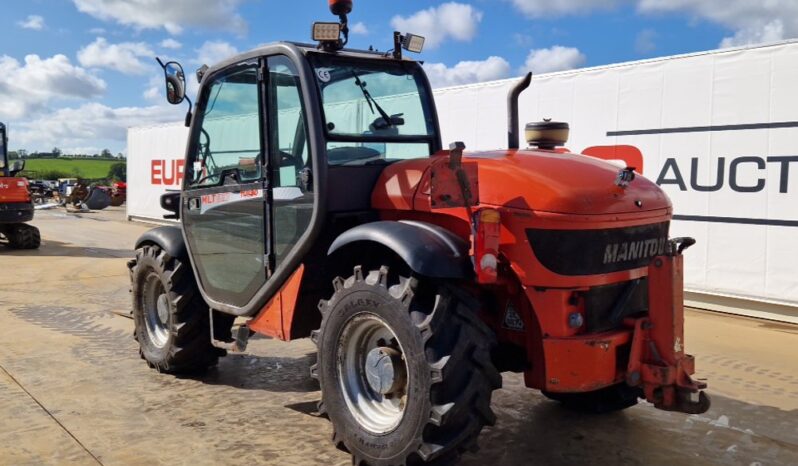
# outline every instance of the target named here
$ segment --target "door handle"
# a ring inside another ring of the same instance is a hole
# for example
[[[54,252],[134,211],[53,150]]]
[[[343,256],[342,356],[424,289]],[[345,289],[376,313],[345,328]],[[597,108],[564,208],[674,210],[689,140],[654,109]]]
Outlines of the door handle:
[[[313,192],[313,176],[312,171],[308,166],[299,171],[297,176],[299,184],[301,188],[304,193]]]
[[[188,204],[189,211],[190,210],[199,210],[201,206],[201,201],[199,197],[194,197],[196,198],[190,198]]]

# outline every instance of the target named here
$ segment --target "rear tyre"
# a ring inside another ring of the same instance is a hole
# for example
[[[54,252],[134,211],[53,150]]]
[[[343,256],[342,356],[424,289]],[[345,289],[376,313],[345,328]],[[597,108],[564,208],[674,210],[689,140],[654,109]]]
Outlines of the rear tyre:
[[[466,450],[476,448],[476,439],[483,427],[496,423],[490,404],[493,390],[501,387],[501,376],[491,362],[490,354],[496,338],[477,316],[479,302],[455,285],[389,275],[387,266],[364,274],[358,265],[350,278],[334,280],[335,292],[329,301],[321,301],[322,324],[312,337],[318,348],[318,360],[310,374],[319,380],[322,392],[321,413],[328,415],[334,427],[333,442],[353,455],[353,464],[377,466],[415,464],[453,460]]]
[[[10,227],[6,235],[8,239],[10,248],[29,250],[38,249],[41,243],[40,232],[37,227],[25,224],[17,224]]]
[[[133,301],[134,337],[139,343],[141,357],[153,368],[160,372],[175,373],[197,373],[217,364],[219,356],[226,355],[225,351],[214,347],[211,343],[209,309],[200,295],[190,265],[168,255],[159,246],[149,245],[136,250],[136,259],[129,264],[131,275],[131,288]]]
[[[563,407],[574,411],[595,414],[602,414],[619,411],[635,406],[638,402],[638,400],[643,394],[639,388],[635,388],[622,383],[591,392],[579,393],[555,393],[543,391],[542,393],[548,398],[561,403]]]

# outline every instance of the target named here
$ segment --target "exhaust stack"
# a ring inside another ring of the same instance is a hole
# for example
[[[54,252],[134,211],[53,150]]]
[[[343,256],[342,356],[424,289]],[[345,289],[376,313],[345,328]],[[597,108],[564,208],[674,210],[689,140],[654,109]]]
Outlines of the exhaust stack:
[[[508,94],[508,149],[520,149],[519,115],[518,102],[520,94],[530,86],[532,78],[532,72],[529,72],[526,76],[513,87]]]

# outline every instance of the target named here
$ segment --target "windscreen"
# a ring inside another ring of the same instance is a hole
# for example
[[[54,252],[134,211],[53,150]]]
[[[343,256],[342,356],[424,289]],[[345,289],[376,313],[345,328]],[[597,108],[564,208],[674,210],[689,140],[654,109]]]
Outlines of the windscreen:
[[[436,136],[431,96],[427,90],[421,69],[417,64],[380,59],[368,60],[322,55],[312,56],[316,80],[321,94],[328,145],[328,163],[332,165],[355,165],[427,157],[431,154]]]

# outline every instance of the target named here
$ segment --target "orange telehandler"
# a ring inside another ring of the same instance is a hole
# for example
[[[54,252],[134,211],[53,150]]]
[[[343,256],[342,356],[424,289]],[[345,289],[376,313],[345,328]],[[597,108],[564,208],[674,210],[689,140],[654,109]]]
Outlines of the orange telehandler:
[[[668,238],[673,205],[662,190],[629,167],[621,169],[604,161],[558,149],[567,139],[567,124],[546,121],[526,125],[528,148],[519,150],[518,96],[532,81],[529,75],[508,96],[508,149],[469,153],[461,142],[443,147],[432,90],[420,64],[403,56],[403,51],[420,52],[425,38],[396,32],[392,52],[346,49],[351,1],[329,0],[340,22],[314,24],[314,44],[282,42],[264,46],[199,70],[200,92],[186,119],[190,129],[182,191],[163,195],[160,205],[181,223],[148,231],[136,242],[136,259],[130,262],[135,330],[142,358],[153,368],[172,373],[204,370],[228,351],[243,351],[250,334],[258,333],[286,341],[310,336],[319,349],[311,374],[321,383],[320,411],[332,420],[334,444],[352,453],[354,464],[389,465],[450,461],[474,446],[482,428],[495,422],[490,396],[501,384],[500,371],[522,372],[527,386],[578,410],[609,411],[631,407],[642,398],[665,410],[700,414],[710,407],[704,384],[693,380],[694,359],[685,352],[683,328],[683,250],[695,242],[688,238]],[[170,104],[185,101],[185,75],[179,63],[161,62]],[[234,330],[235,317],[247,319]]]

